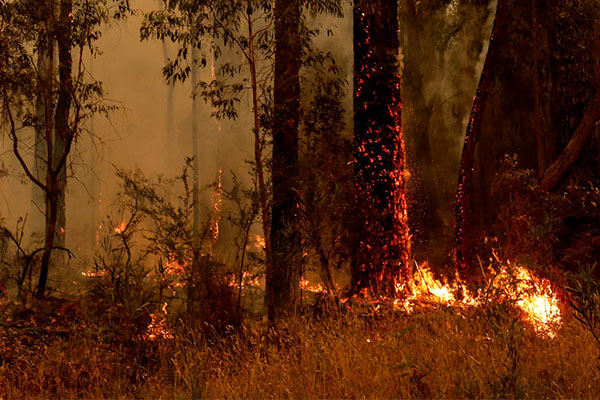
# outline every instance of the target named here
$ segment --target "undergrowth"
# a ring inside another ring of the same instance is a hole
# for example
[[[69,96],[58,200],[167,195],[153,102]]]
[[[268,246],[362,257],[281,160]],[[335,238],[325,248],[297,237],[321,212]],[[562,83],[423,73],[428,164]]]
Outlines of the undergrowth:
[[[321,318],[301,317],[276,333],[268,329],[263,321],[250,321],[217,337],[175,326],[172,339],[154,340],[118,337],[86,318],[86,309],[74,303],[65,302],[51,307],[59,311],[50,314],[46,309],[28,309],[22,316],[15,307],[3,307],[3,323],[0,329],[0,392],[3,398],[341,398],[490,398],[498,397],[567,398],[594,398],[600,391],[600,371],[594,368],[599,352],[589,332],[569,315],[554,340],[541,338],[527,326],[514,326],[520,323],[502,310],[460,310],[444,308],[407,314],[383,310],[373,315],[338,312]],[[519,331],[514,341],[503,333]]]

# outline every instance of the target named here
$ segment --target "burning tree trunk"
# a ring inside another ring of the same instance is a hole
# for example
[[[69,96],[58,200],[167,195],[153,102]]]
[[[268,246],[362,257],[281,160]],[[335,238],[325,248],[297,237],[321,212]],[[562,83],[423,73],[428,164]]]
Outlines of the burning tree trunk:
[[[465,137],[459,173],[455,219],[456,251],[456,261],[459,271],[465,272],[470,262],[469,239],[473,235],[467,216],[472,210],[472,200],[473,174],[475,167],[475,156],[484,114],[490,89],[495,76],[495,67],[499,50],[494,39],[503,28],[504,20],[509,16],[508,12],[507,1],[499,0],[487,54],[473,106]]]
[[[294,312],[299,295],[300,261],[300,247],[298,223],[298,195],[297,191],[298,161],[298,133],[300,98],[299,70],[300,66],[301,48],[299,29],[300,19],[300,0],[276,0],[274,13],[275,19],[275,41],[274,112],[272,169],[273,192],[271,230],[272,261],[267,263],[267,299],[269,319],[273,321]]]
[[[410,247],[406,208],[404,166],[404,145],[401,127],[401,107],[399,66],[398,9],[397,0],[387,0],[376,2],[365,0],[354,0],[354,69],[355,97],[354,101],[355,179],[356,199],[361,215],[356,222],[357,245],[352,263],[352,286],[354,291],[369,290],[374,294],[393,296],[401,278],[408,278],[410,254]]]

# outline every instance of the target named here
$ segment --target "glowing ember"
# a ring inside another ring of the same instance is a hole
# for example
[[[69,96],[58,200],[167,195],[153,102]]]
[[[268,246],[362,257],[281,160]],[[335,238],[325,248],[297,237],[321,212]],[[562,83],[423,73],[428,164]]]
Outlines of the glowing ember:
[[[315,285],[311,284],[308,280],[301,276],[300,281],[300,286],[302,290],[305,290],[314,293],[326,293],[327,291],[320,282]]]
[[[164,271],[165,275],[183,276],[185,272],[186,266],[181,263],[172,255],[170,255],[165,267]]]
[[[122,234],[125,230],[127,227],[127,223],[123,220],[119,225],[114,228],[114,232],[117,234]]]
[[[222,197],[222,171],[220,168],[218,175],[217,183],[216,187],[213,192],[212,197],[213,209],[211,214],[210,225],[210,229],[213,239],[217,240],[219,236],[219,226],[222,210],[221,211]]]
[[[158,313],[154,313],[150,314],[151,320],[150,324],[147,326],[147,330],[143,337],[147,340],[152,341],[160,339],[173,339],[174,337],[170,330],[168,328],[166,322],[167,309],[168,303],[165,302],[161,309],[163,314]]]
[[[255,236],[254,244],[257,249],[262,250],[264,249],[266,245],[265,240],[262,236],[258,235]]]
[[[241,287],[243,290],[246,286],[257,287],[261,286],[261,278],[259,275],[253,274],[247,271],[242,271],[242,280]],[[239,276],[232,275],[227,284],[231,287],[239,288]]]
[[[97,278],[106,276],[108,273],[108,271],[106,270],[101,270],[97,271],[89,271],[80,273],[83,274],[81,275],[87,278]]]

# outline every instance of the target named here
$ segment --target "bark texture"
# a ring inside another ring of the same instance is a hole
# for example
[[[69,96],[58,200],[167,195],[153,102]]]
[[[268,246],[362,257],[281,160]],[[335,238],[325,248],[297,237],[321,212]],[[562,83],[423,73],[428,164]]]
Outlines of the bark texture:
[[[67,159],[74,137],[74,133],[69,124],[69,120],[73,96],[72,67],[72,56],[71,52],[72,38],[72,27],[71,22],[73,7],[72,0],[63,0],[60,4],[58,24],[55,29],[55,37],[58,49],[59,77],[58,97],[54,117],[54,141],[47,140],[46,197],[46,231],[44,249],[42,256],[37,292],[39,298],[43,297],[46,291],[51,255],[53,247],[63,247],[65,234],[66,210],[65,200]]]
[[[298,162],[298,134],[300,99],[299,73],[301,53],[301,46],[299,30],[300,18],[300,0],[275,0],[275,35],[276,41],[275,54],[273,144],[272,177],[273,189],[271,231],[272,260],[267,271],[267,292],[268,314],[271,322],[294,313],[299,297],[299,281],[301,270],[301,260],[298,218],[299,197],[297,192]]]
[[[401,84],[399,72],[398,0],[386,0],[378,2],[363,0],[356,0],[354,4],[354,91],[355,184],[357,207],[356,225],[357,245],[352,263],[352,286],[354,291],[366,290],[376,295],[395,296],[398,285],[408,276],[410,253],[405,194],[405,172],[404,145],[401,127]]]

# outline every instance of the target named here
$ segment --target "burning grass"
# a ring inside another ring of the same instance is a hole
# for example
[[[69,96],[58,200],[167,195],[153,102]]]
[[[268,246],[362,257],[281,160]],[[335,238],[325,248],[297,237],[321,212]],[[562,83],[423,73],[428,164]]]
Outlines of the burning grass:
[[[489,398],[494,397],[595,398],[600,391],[600,372],[595,368],[599,353],[590,335],[568,314],[553,338],[543,337],[528,329],[514,309],[502,307],[457,308],[442,306],[435,310],[415,310],[410,314],[400,313],[383,305],[378,312],[338,312],[323,318],[304,317],[275,333],[268,331],[262,322],[249,322],[247,326],[209,340],[204,334],[174,329],[172,339],[149,341],[122,338],[107,330],[80,319],[64,330],[53,330],[52,322],[32,324],[32,315],[27,322],[6,322],[0,331],[0,392],[7,398],[309,398]]]
[[[512,265],[508,262],[496,269],[490,266],[487,274],[482,270],[485,280],[485,286],[472,291],[457,275],[453,283],[443,282],[435,278],[434,274],[425,265],[421,266],[415,263],[415,271],[411,279],[405,284],[397,286],[398,292],[403,294],[402,300],[394,300],[395,308],[411,312],[416,306],[423,304],[440,305],[462,309],[483,306],[490,302],[502,304],[508,304],[518,310],[521,318],[541,336],[554,337],[561,323],[561,306],[557,295],[553,289],[551,282],[546,279],[540,278],[524,267]]]

